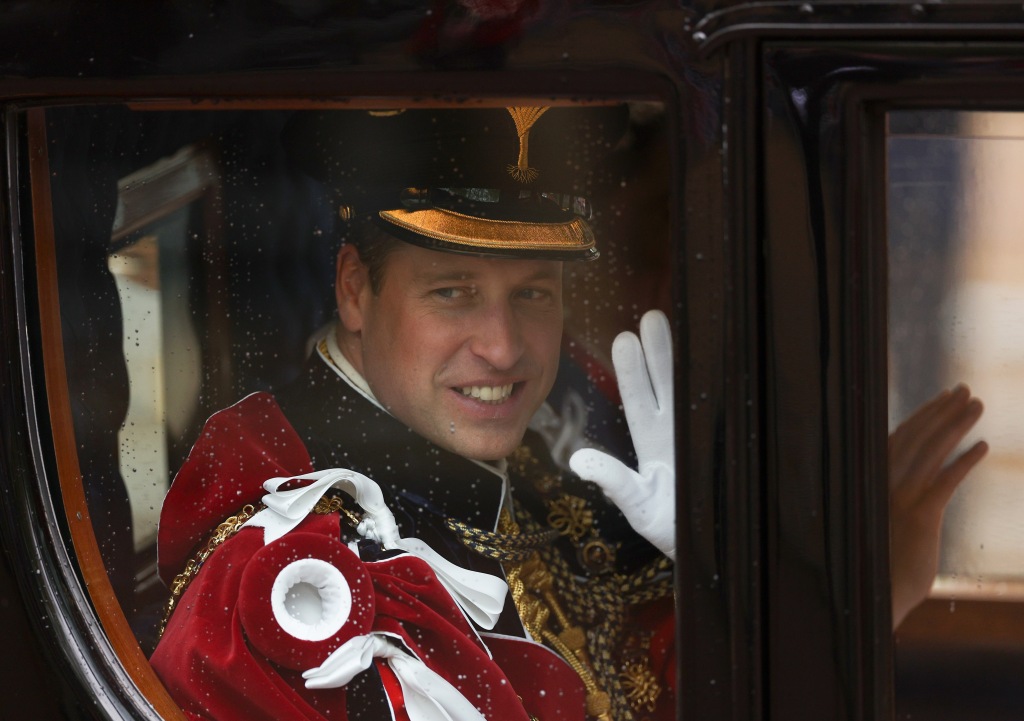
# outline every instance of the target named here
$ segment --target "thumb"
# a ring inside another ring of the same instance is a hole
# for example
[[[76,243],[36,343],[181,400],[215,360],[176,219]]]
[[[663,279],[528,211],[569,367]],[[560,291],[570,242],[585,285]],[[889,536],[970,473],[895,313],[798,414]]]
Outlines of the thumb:
[[[582,449],[575,452],[569,459],[569,464],[572,471],[582,478],[596,483],[613,502],[619,505],[630,497],[635,483],[634,478],[635,472],[615,458],[603,452],[592,449]]]

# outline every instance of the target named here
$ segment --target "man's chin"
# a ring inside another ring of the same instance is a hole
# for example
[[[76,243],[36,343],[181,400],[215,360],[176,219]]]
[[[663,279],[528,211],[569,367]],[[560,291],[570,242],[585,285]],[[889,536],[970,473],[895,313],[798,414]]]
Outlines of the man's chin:
[[[438,443],[447,450],[470,459],[485,462],[494,462],[505,458],[512,454],[521,443],[525,431],[513,434],[504,434],[499,437],[468,437],[458,438],[457,430],[449,437]]]

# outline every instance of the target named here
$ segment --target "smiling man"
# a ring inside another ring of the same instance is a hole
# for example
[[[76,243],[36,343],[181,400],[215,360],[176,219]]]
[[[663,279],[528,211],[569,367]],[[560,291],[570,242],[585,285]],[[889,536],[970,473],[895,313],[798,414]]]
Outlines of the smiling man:
[[[558,366],[562,333],[562,262],[552,260],[506,259],[450,254],[406,244],[389,252],[386,275],[375,290],[355,245],[346,246],[339,255],[336,294],[341,322],[337,328],[337,342],[342,354],[367,382],[382,407],[428,440],[449,451],[474,460],[495,461],[507,457],[519,446],[532,416],[550,392]]]

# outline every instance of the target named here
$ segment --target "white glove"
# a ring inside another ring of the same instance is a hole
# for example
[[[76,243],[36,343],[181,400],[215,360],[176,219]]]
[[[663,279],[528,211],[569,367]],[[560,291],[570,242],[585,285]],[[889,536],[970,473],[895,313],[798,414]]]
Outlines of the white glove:
[[[618,507],[634,529],[671,559],[675,560],[675,472],[672,357],[671,333],[667,317],[661,311],[646,312],[640,322],[640,338],[630,332],[620,333],[612,345],[612,357],[624,410],[638,459],[638,471],[634,471],[610,455],[591,449],[578,450],[570,459],[570,467],[581,478],[595,482]]]

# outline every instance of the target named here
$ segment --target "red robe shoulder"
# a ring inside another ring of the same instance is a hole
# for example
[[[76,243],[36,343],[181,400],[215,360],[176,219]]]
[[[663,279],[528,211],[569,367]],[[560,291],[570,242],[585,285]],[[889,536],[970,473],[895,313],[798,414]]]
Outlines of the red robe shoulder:
[[[270,478],[305,474],[313,470],[311,460],[302,441],[284,416],[273,397],[266,393],[253,393],[229,408],[217,412],[209,419],[182,467],[177,474],[163,502],[158,529],[158,566],[161,579],[168,585],[221,522],[240,511],[245,505],[257,503],[264,493],[261,483]]]

